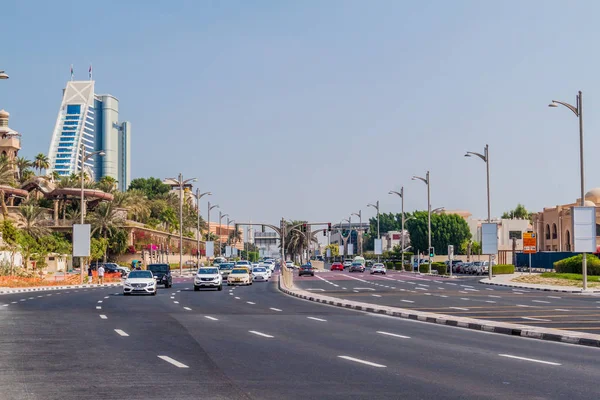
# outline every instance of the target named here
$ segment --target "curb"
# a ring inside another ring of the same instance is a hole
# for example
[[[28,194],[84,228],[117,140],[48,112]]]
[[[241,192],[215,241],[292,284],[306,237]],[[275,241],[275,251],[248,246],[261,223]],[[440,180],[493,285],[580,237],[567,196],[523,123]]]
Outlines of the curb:
[[[600,335],[567,331],[549,328],[542,328],[523,325],[476,319],[424,312],[407,309],[363,303],[309,293],[301,290],[284,287],[283,280],[279,280],[278,288],[282,292],[293,297],[344,308],[424,322],[476,330],[507,335],[515,336],[594,347],[600,347]]]
[[[600,290],[593,290],[588,289],[588,290],[584,292],[583,289],[557,289],[537,287],[526,286],[522,286],[513,284],[510,284],[491,282],[488,279],[487,282],[485,277],[484,279],[480,280],[479,283],[489,285],[516,288],[532,290],[546,291],[550,292],[573,293],[600,293]]]
[[[122,283],[110,283],[102,285],[97,284],[81,285],[74,285],[56,286],[36,287],[24,288],[20,288],[0,290],[0,295],[8,294],[29,292],[44,291],[48,291],[70,289],[95,288],[111,287],[115,287],[122,286]]]

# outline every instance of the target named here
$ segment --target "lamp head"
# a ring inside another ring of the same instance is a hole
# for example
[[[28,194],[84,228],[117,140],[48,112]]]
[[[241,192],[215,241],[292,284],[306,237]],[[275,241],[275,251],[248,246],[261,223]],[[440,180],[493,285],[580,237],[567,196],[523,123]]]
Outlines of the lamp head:
[[[0,70],[0,79],[8,79],[9,77],[5,72],[4,70]]]
[[[98,155],[103,157],[104,156],[106,155],[106,152],[102,150],[102,151],[99,152]]]
[[[552,107],[553,108],[558,107],[558,106],[554,100],[548,105],[548,107]]]

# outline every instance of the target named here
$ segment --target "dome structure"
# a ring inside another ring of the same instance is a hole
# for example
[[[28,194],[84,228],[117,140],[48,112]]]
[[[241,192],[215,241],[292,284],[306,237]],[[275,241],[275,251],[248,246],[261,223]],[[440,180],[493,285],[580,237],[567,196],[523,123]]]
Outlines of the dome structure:
[[[589,191],[585,194],[585,198],[586,202],[589,201],[593,202],[594,204],[595,205],[599,203],[600,203],[600,188],[594,188]]]
[[[10,116],[10,115],[6,110],[2,109],[1,111],[0,109],[0,118],[4,118],[8,119]]]
[[[596,207],[596,203],[593,201],[589,200],[585,200],[584,205],[584,206],[589,207]]]

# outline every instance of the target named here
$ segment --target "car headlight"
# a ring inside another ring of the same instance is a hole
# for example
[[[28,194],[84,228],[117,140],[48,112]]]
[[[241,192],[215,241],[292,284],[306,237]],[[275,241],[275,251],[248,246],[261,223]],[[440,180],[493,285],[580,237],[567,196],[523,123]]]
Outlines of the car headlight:
[[[146,286],[155,286],[156,284],[156,282],[151,282],[146,284],[148,285]]]
[[[124,281],[124,286],[131,287],[131,283],[127,281],[125,283]]]

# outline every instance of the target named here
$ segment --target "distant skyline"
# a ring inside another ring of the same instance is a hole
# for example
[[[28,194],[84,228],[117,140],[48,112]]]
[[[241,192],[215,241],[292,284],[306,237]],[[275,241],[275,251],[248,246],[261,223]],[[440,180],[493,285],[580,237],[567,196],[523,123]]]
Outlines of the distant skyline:
[[[22,155],[31,159],[48,149],[62,92],[73,64],[75,79],[86,80],[92,63],[97,93],[110,93],[120,100],[120,111],[135,127],[131,138],[132,178],[154,176],[162,179],[182,173],[185,179],[197,176],[201,190],[215,194],[209,199],[236,220],[277,224],[280,218],[337,222],[362,209],[364,222],[376,212],[366,204],[380,200],[381,212],[400,212],[400,199],[387,193],[405,187],[405,211],[426,210],[426,186],[410,177],[431,171],[432,208],[469,210],[476,219],[487,217],[485,166],[479,159],[462,157],[466,151],[482,152],[486,142],[490,147],[492,214],[495,218],[522,202],[530,211],[575,201],[579,195],[579,146],[577,118],[565,108],[547,108],[552,99],[574,103],[577,90],[583,90],[586,170],[586,191],[600,186],[600,158],[594,156],[600,145],[600,91],[597,18],[599,1],[447,1],[343,0],[288,2],[265,0],[121,2],[24,1],[6,0],[2,6],[4,34],[0,66],[11,78],[0,82],[0,106],[11,113],[10,126],[22,134]],[[206,197],[200,208],[206,218]]]

